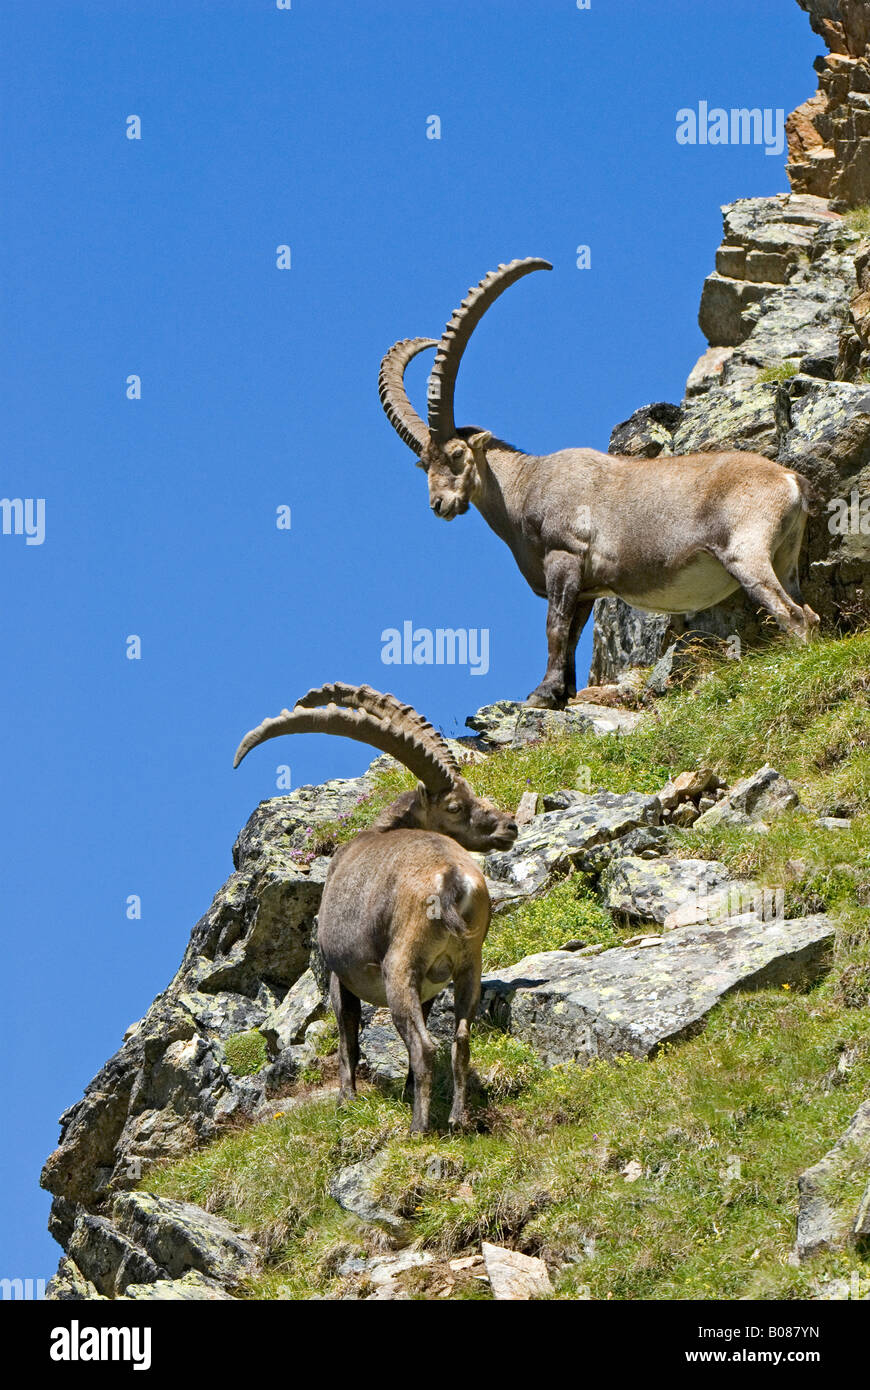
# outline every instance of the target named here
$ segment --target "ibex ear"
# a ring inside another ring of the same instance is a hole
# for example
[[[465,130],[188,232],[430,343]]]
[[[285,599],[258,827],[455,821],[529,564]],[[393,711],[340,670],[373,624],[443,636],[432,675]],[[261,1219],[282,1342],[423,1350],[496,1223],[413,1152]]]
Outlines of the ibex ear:
[[[469,438],[468,442],[473,451],[484,448],[492,439],[492,433],[486,429],[478,432]]]
[[[429,791],[426,786],[422,781],[418,781],[416,790],[420,803],[421,807],[425,809],[429,805],[430,795]]]

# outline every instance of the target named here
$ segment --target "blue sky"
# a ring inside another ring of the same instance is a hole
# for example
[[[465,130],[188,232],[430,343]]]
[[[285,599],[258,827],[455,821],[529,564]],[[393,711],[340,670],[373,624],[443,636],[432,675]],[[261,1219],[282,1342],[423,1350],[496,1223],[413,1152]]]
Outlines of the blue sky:
[[[361,772],[369,757],[358,744],[311,736],[268,746],[231,771],[240,734],[314,685],[336,677],[392,689],[452,733],[475,708],[496,698],[524,698],[544,674],[544,606],[526,587],[508,551],[473,511],[448,526],[429,514],[424,477],[387,423],[376,396],[379,358],[397,337],[438,334],[469,286],[503,259],[544,255],[556,268],[510,289],[477,332],[459,374],[457,421],[478,424],[536,453],[577,443],[605,449],[613,425],[650,400],[677,400],[704,342],[695,322],[700,291],[720,239],[722,202],[786,190],[784,162],[757,147],[678,146],[674,113],[697,104],[794,108],[816,88],[811,59],[823,48],[793,0],[646,3],[509,0],[294,0],[288,12],[268,0],[72,0],[55,7],[5,0],[2,21],[2,496],[46,499],[44,544],[0,534],[4,762],[3,877],[5,992],[0,1277],[48,1277],[57,1261],[37,1172],[57,1139],[56,1116],[73,1101],[178,967],[191,928],[231,869],[230,844],[259,799],[275,794],[275,765],[289,762],[295,785]],[[403,624],[489,629],[490,671],[481,677],[459,667],[383,666],[380,633]],[[426,359],[408,373],[422,409]],[[141,896],[142,920],[126,920],[127,895]],[[575,268],[577,245],[591,246],[591,269]],[[126,139],[128,115],[141,117],[142,140]],[[128,635],[141,637],[142,660],[126,659]],[[280,244],[291,246],[292,269],[275,268]],[[141,376],[141,400],[126,399],[129,375]],[[275,526],[279,505],[292,507],[290,531]],[[425,138],[430,115],[441,117],[441,140]]]

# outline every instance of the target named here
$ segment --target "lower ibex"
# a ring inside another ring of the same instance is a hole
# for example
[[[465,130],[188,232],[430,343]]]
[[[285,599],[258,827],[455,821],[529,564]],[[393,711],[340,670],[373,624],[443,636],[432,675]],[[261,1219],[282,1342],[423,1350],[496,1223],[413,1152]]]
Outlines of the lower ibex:
[[[339,1028],[340,1100],[355,1092],[361,1000],[388,1008],[410,1055],[406,1097],[413,1091],[412,1133],[429,1128],[430,1095],[435,1046],[426,1025],[433,999],[452,978],[454,991],[453,1096],[448,1124],[457,1128],[467,1123],[466,1089],[470,1050],[469,1031],[479,1002],[482,946],[490,923],[490,899],[483,874],[469,852],[509,848],[518,831],[513,818],[472,793],[447,742],[411,707],[365,685],[352,686],[337,682],[308,692],[293,708],[265,721],[245,736],[236,752],[235,767],[255,745],[278,735],[311,732],[338,734],[365,742],[399,760],[420,779],[415,790],[403,793],[365,830],[335,852],[326,878],[318,920],[318,942],[330,974],[330,995]]]
[[[820,619],[803,601],[798,581],[798,560],[813,488],[805,477],[758,454],[731,450],[650,459],[609,455],[587,448],[571,448],[544,456],[529,455],[477,428],[456,428],[453,412],[454,388],[461,358],[473,331],[491,304],[507,287],[531,271],[553,268],[544,260],[531,258],[500,266],[474,287],[449,321],[440,341],[424,338],[403,339],[391,348],[381,363],[380,398],[390,422],[427,472],[431,511],[449,521],[473,505],[510,548],[523,576],[536,594],[547,597],[548,665],[543,679],[527,699],[532,706],[561,706],[576,693],[575,649],[596,597],[616,595],[637,608],[666,613],[696,612],[714,606],[740,588],[794,637],[805,640]],[[415,412],[404,387],[404,370],[417,353],[437,348],[428,388],[428,425]]]

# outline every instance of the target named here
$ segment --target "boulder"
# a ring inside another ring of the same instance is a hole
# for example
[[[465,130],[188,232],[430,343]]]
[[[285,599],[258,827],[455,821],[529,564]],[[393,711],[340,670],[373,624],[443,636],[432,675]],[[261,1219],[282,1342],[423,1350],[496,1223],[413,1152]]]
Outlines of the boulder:
[[[592,957],[561,951],[539,953],[484,978],[481,1009],[494,1024],[532,1045],[547,1063],[612,1059],[626,1053],[636,1057],[650,1056],[661,1044],[694,1033],[717,1002],[730,991],[780,985],[803,985],[815,979],[827,965],[835,934],[833,923],[823,915],[766,923],[757,918],[742,918],[722,924],[680,927],[668,933],[655,948],[614,948]]]
[[[139,1244],[117,1229],[109,1219],[83,1211],[78,1216],[67,1249],[70,1258],[86,1280],[93,1285],[103,1297],[114,1297],[124,1292],[128,1283],[151,1283],[165,1275],[166,1271],[159,1266]]]
[[[527,1300],[548,1297],[553,1291],[546,1266],[541,1259],[483,1241],[482,1253],[494,1300]]]
[[[833,206],[850,207],[870,201],[870,48],[870,22],[864,0],[798,0],[799,6],[809,14],[813,30],[823,38],[831,53],[815,61],[819,79],[818,91],[789,116],[787,123],[788,157],[787,171],[792,188],[832,198]]]
[[[488,751],[499,748],[518,747],[553,735],[592,732],[601,735],[631,730],[644,718],[642,712],[607,708],[591,704],[570,704],[563,710],[538,709],[516,701],[502,701],[483,707],[465,722],[477,735],[475,742],[481,750]]]
[[[312,970],[308,969],[300,977],[287,993],[284,999],[258,1027],[266,1041],[273,1058],[292,1045],[301,1043],[308,1025],[322,1017],[326,1007],[321,990]]]
[[[234,1289],[258,1269],[261,1257],[257,1245],[222,1218],[191,1203],[162,1198],[145,1191],[119,1193],[113,1204],[112,1215],[116,1228],[145,1251],[170,1279],[180,1278],[192,1270],[219,1283],[223,1288]]]
[[[517,826],[521,827],[530,823],[538,812],[540,799],[538,792],[528,791],[522,794],[514,819]]]
[[[730,875],[724,864],[706,860],[662,858],[648,860],[633,856],[623,856],[611,860],[602,878],[603,901],[605,906],[618,917],[629,922],[656,922],[663,925],[669,916],[688,903],[694,906],[708,898],[712,890],[728,882]]]
[[[65,1255],[60,1258],[57,1272],[46,1286],[45,1301],[69,1301],[100,1300],[106,1296],[99,1293],[95,1285],[83,1275],[73,1260]]]
[[[389,1161],[388,1153],[379,1152],[366,1159],[341,1168],[330,1181],[329,1188],[330,1194],[338,1205],[364,1222],[396,1231],[401,1230],[405,1224],[392,1206],[387,1204],[377,1191],[380,1179]]]
[[[799,1200],[795,1254],[801,1261],[822,1250],[841,1249],[870,1234],[870,1099],[859,1107],[845,1132],[819,1162],[801,1174],[798,1180]]]
[[[766,764],[757,772],[735,784],[716,805],[703,813],[695,823],[697,828],[709,828],[720,824],[743,825],[769,820],[799,804],[799,795],[791,783],[776,770]]]
[[[489,853],[484,860],[485,873],[496,885],[503,884],[515,895],[529,896],[541,891],[555,875],[577,867],[584,854],[636,828],[657,825],[662,814],[657,797],[634,793],[597,792],[585,795],[564,810],[556,810],[537,816],[531,824],[521,829],[511,850]]]
[[[218,1282],[192,1270],[182,1277],[174,1280],[162,1279],[149,1284],[131,1284],[127,1286],[126,1291],[117,1301],[236,1301],[235,1296],[231,1294]]]

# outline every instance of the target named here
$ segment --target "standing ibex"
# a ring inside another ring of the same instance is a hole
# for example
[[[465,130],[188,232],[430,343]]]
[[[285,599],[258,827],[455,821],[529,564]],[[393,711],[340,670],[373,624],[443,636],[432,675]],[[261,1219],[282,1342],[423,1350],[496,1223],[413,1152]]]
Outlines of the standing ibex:
[[[479,1002],[482,946],[490,923],[490,899],[483,874],[467,850],[506,849],[518,835],[516,823],[489,802],[476,797],[462,775],[448,744],[415,709],[371,688],[337,682],[308,692],[293,708],[267,720],[246,735],[235,754],[235,767],[255,744],[286,733],[325,732],[357,739],[394,756],[420,779],[416,790],[403,793],[365,830],[335,853],[328,871],[319,912],[318,941],[330,974],[330,995],[339,1026],[340,1097],[343,1101],[355,1091],[361,1000],[388,1008],[410,1056],[406,1096],[413,1086],[413,1133],[428,1129],[434,1045],[426,1025],[433,998],[453,979],[455,1032],[452,1048],[453,1096],[450,1127],[465,1125],[470,1026]]]
[[[473,288],[450,320],[441,339],[416,338],[398,341],[381,361],[380,398],[390,422],[427,472],[431,509],[448,521],[475,505],[491,528],[507,543],[532,591],[547,598],[548,665],[543,680],[528,698],[531,705],[558,707],[576,693],[575,656],[577,641],[597,597],[616,595],[640,609],[677,613],[704,610],[740,588],[790,633],[804,641],[820,619],[801,599],[796,567],[812,490],[808,479],[758,454],[730,450],[650,459],[609,455],[587,448],[566,449],[546,456],[530,456],[477,428],[456,428],[453,412],[454,390],[459,364],[472,332],[494,300],[510,285],[533,270],[553,268],[544,260],[531,258],[500,266]],[[419,352],[437,347],[428,389],[428,427],[411,406],[404,385],[404,368]]]

